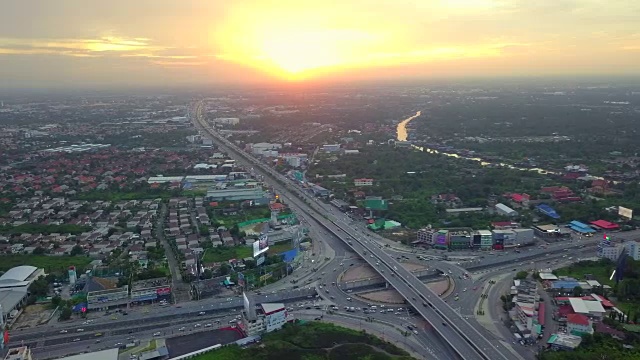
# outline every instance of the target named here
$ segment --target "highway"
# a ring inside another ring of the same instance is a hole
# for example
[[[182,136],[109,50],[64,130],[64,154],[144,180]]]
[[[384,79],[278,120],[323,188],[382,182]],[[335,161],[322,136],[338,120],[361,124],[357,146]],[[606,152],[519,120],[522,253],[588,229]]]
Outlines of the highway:
[[[283,197],[311,217],[319,219],[325,228],[351,245],[354,250],[373,267],[406,299],[408,303],[415,307],[418,313],[431,323],[435,331],[443,337],[456,351],[463,359],[483,359],[492,360],[513,358],[511,352],[500,344],[491,343],[463,318],[412,274],[401,266],[397,261],[383,251],[380,246],[367,240],[361,240],[359,234],[354,229],[337,217],[328,221],[320,220],[327,217],[326,213],[318,206],[307,195],[296,189],[291,181],[243,152],[228,140],[223,138],[209,127],[203,118],[202,111],[202,101],[196,107],[195,118],[201,128],[218,141],[218,145],[230,155],[234,154],[237,161],[243,160],[255,168],[262,170],[263,176],[272,180],[271,185],[278,187]],[[376,267],[377,262],[381,262],[381,267]]]

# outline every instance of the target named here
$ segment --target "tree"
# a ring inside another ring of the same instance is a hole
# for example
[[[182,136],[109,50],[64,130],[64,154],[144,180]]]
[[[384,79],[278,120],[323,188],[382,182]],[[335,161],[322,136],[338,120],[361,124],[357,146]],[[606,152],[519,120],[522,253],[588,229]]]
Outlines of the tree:
[[[54,296],[51,301],[53,306],[56,307],[58,307],[62,302],[62,300],[60,296]]]
[[[37,248],[33,250],[33,255],[44,255],[45,253],[45,249],[42,247],[38,246],[39,247],[35,247]]]
[[[67,306],[65,306],[61,311],[59,316],[59,320],[64,321],[68,320],[71,318],[72,312],[71,308]]]
[[[203,278],[206,279],[211,279],[213,277],[213,273],[211,269],[205,269],[203,273]]]
[[[514,278],[518,280],[523,280],[527,278],[528,274],[528,272],[526,271],[519,271]]]
[[[579,286],[577,286],[573,288],[572,293],[574,297],[578,297],[582,296],[583,292],[583,289]]]
[[[219,267],[218,271],[219,275],[223,276],[229,274],[230,270],[229,265],[228,265],[225,263],[224,263]]]
[[[72,256],[82,255],[84,253],[84,249],[81,246],[77,245],[73,247],[70,253],[71,257]]]

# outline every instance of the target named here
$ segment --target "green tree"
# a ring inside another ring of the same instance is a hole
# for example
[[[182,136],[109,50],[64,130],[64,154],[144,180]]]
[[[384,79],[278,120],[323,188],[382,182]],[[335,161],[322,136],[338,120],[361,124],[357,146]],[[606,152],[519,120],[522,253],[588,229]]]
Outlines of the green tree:
[[[583,292],[583,289],[579,286],[577,286],[573,288],[572,293],[574,297],[578,297],[582,296]]]
[[[528,272],[526,271],[521,271],[519,272],[518,272],[514,278],[514,279],[523,280],[527,278],[528,276]]]
[[[77,245],[73,247],[70,253],[71,256],[76,256],[81,255],[84,253],[84,249],[79,245]]]
[[[64,321],[68,320],[71,318],[72,312],[71,308],[67,306],[66,306],[60,311],[59,320]]]

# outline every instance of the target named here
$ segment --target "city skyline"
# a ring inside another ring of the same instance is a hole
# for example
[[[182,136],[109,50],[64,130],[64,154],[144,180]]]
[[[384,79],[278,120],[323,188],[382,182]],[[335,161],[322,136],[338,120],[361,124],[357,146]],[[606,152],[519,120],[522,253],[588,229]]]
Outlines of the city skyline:
[[[122,0],[86,4],[75,0],[56,2],[28,0],[4,4],[0,31],[0,74],[7,87],[59,87],[242,84],[266,83],[271,84],[348,81],[405,80],[435,78],[528,76],[640,75],[640,32],[635,24],[640,20],[640,4],[628,0],[609,3],[598,0],[570,1],[546,1],[534,4],[513,0],[381,1],[372,2],[359,0],[314,2],[276,1],[236,1],[229,3],[166,0],[126,2]]]

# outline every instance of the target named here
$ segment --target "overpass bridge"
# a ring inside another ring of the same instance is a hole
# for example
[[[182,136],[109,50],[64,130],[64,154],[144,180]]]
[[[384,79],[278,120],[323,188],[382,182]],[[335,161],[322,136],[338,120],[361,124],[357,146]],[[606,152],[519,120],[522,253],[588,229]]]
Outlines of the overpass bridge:
[[[221,148],[225,149],[229,155],[233,154],[261,171],[281,186],[282,193],[297,207],[347,244],[403,296],[409,304],[413,306],[420,315],[432,325],[434,330],[464,359],[505,360],[513,358],[513,354],[500,343],[492,342],[485,337],[436,294],[425,286],[422,282],[409,271],[402,267],[400,263],[384,252],[378,244],[364,238],[347,224],[337,218],[330,219],[326,214],[327,210],[322,208],[299,189],[287,178],[245,153],[228,140],[222,137],[205,122],[202,115],[203,105],[200,101],[196,106],[195,118],[200,128],[218,141]]]

